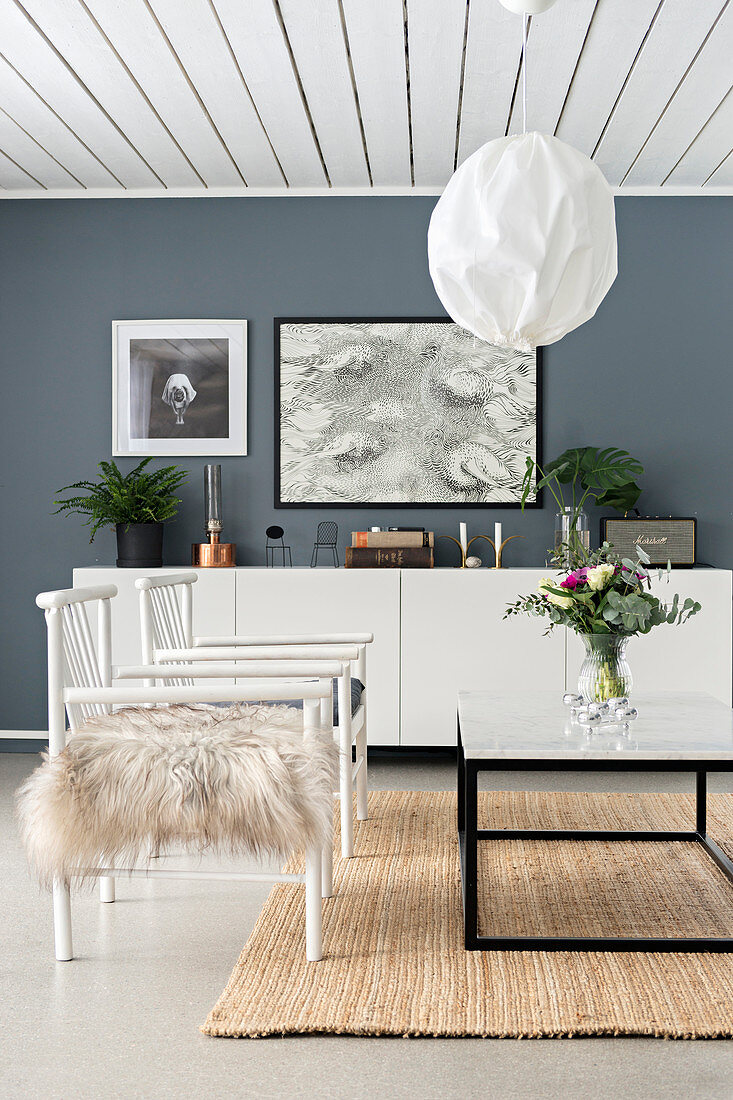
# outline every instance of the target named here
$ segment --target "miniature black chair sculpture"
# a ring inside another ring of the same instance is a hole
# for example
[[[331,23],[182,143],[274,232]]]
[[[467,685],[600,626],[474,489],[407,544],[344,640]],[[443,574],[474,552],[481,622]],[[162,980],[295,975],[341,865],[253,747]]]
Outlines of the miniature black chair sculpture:
[[[311,562],[311,567],[317,566],[318,553],[321,548],[330,549],[333,555],[333,566],[338,568],[339,564],[337,549],[338,525],[332,521],[323,521],[318,524],[316,540],[314,544]]]
[[[286,566],[286,551],[287,553],[287,565],[292,567],[291,549],[289,545],[285,545],[283,540],[284,532],[283,528],[278,525],[272,525],[266,529],[267,542],[266,543],[266,565],[269,567],[274,567],[274,558],[275,552],[279,550],[282,556],[282,566]]]

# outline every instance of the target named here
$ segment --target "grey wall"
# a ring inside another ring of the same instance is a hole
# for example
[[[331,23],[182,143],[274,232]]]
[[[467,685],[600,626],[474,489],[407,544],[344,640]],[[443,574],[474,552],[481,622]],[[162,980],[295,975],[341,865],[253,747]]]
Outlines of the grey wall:
[[[103,531],[91,547],[79,521],[50,515],[55,488],[95,474],[95,464],[111,452],[111,320],[129,318],[247,318],[249,322],[249,457],[223,460],[226,537],[237,542],[239,563],[263,563],[263,529],[273,521],[283,523],[299,564],[307,562],[316,524],[328,511],[273,510],[273,317],[277,315],[328,316],[404,316],[442,313],[427,272],[425,236],[433,198],[326,198],[7,201],[0,203],[0,324],[3,563],[2,729],[44,728],[44,624],[33,598],[40,590],[70,585],[73,566],[115,563],[114,535]],[[646,467],[642,508],[650,514],[697,515],[701,558],[730,568],[733,558],[733,494],[731,490],[731,256],[733,252],[733,198],[627,198],[617,201],[620,275],[596,317],[545,352],[544,446],[548,457],[571,445],[616,445],[630,450]],[[548,502],[543,510],[410,511],[409,521],[454,534],[461,517],[475,534],[501,519],[506,532],[527,536],[511,545],[507,564],[539,564],[551,537],[554,510]],[[193,474],[178,521],[167,531],[166,564],[186,564],[191,541],[201,533],[203,460],[180,460]],[[399,513],[334,510],[344,545],[350,529],[396,520]]]

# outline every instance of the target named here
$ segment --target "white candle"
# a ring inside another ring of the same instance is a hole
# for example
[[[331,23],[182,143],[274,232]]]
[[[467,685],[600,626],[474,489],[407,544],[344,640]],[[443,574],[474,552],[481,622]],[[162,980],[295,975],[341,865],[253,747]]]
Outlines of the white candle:
[[[495,522],[494,529],[494,541],[497,553],[500,548],[502,540],[502,524],[499,522]]]
[[[467,524],[463,522],[459,525],[460,536],[459,540],[464,554],[467,552]]]

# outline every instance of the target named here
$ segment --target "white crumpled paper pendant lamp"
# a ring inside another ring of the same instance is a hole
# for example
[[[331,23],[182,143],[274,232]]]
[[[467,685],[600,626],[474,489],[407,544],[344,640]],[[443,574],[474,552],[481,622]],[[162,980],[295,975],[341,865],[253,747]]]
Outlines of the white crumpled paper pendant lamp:
[[[464,162],[453,175],[432,214],[428,234],[429,269],[438,296],[452,319],[484,341],[525,350],[555,342],[593,316],[617,275],[617,249],[613,193],[601,171],[587,156],[551,135],[524,133],[488,142]],[[542,10],[548,6],[546,0],[500,0],[512,10]],[[525,14],[523,70],[526,96],[526,18]]]

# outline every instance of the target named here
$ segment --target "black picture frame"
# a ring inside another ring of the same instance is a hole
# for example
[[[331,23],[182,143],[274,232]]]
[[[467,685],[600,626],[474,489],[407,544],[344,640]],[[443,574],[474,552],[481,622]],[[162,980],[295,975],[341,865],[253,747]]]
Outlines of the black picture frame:
[[[280,316],[274,318],[274,430],[275,437],[274,456],[274,508],[279,509],[356,509],[360,508],[381,509],[494,509],[510,510],[522,508],[521,502],[464,502],[396,501],[301,502],[281,501],[281,376],[280,331],[284,324],[361,324],[398,323],[456,324],[449,316],[318,317]],[[535,353],[536,462],[541,466],[543,447],[543,348],[537,347]],[[542,509],[542,490],[538,490],[534,501],[525,503],[525,509]]]

